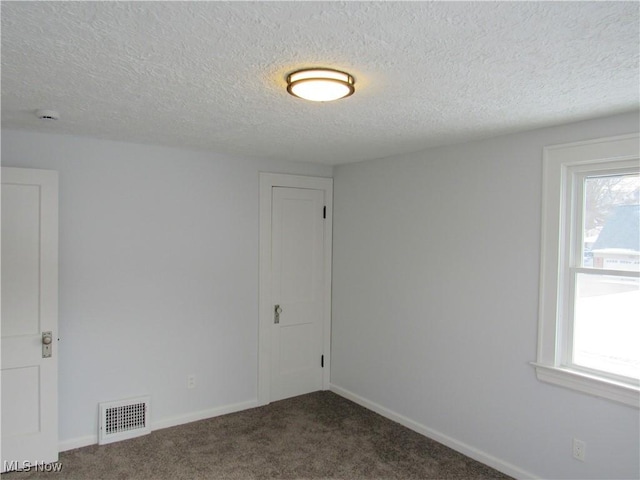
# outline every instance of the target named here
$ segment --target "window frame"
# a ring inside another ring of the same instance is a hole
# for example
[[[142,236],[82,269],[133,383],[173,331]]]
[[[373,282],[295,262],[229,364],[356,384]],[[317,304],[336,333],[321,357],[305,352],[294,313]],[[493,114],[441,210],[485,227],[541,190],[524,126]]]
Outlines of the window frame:
[[[582,235],[576,235],[582,227],[583,207],[576,209],[577,203],[582,201],[580,180],[588,176],[620,173],[638,170],[638,162],[640,155],[640,134],[632,134],[561,145],[546,146],[543,151],[543,170],[540,287],[537,362],[532,362],[539,380],[616,401],[640,409],[640,384],[630,379],[572,364],[570,360],[573,341],[571,317],[575,290],[575,277],[588,267],[577,266],[575,255],[582,253]],[[598,269],[598,274],[610,273],[637,278],[638,274],[633,272]]]

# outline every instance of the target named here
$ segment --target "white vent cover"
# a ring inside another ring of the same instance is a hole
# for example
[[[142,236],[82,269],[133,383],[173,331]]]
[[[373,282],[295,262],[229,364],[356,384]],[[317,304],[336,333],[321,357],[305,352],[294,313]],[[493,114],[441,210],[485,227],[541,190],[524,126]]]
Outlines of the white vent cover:
[[[110,402],[103,402],[99,404],[100,415],[99,426],[99,444],[106,444],[136,437],[147,434],[151,432],[150,423],[150,396],[139,397]]]

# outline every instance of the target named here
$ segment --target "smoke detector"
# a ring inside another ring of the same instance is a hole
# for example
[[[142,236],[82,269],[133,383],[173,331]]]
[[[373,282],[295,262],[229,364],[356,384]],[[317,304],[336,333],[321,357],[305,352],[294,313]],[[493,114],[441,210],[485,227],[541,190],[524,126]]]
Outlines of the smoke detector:
[[[59,118],[59,112],[54,110],[40,109],[35,112],[36,116],[41,120],[58,120]]]

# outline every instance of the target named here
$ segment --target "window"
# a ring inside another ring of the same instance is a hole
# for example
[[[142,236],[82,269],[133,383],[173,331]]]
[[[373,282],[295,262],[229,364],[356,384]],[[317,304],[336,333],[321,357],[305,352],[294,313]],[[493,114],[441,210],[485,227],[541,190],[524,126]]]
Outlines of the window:
[[[538,379],[639,407],[640,394],[640,216],[639,135],[628,135],[573,144],[547,147],[544,152],[542,240],[538,356],[535,365]]]

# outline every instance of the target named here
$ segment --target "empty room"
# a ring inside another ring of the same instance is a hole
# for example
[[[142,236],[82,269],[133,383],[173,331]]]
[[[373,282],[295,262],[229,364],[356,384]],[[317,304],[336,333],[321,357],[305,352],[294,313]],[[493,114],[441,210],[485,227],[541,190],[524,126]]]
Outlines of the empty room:
[[[1,7],[2,171],[1,450],[3,479],[577,479],[640,479],[640,11],[636,2],[2,2]]]

